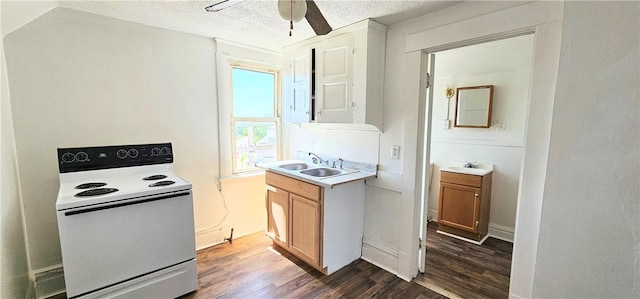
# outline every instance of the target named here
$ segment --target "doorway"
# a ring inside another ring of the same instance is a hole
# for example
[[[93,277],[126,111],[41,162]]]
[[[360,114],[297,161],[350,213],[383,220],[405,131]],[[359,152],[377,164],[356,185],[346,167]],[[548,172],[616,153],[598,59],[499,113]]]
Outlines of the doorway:
[[[431,85],[425,96],[429,104],[424,110],[422,155],[424,163],[421,214],[421,235],[424,241],[434,242],[435,229],[433,223],[427,228],[428,222],[437,220],[440,173],[440,169],[456,163],[468,162],[494,165],[489,224],[489,237],[495,239],[486,250],[504,250],[509,253],[509,265],[511,248],[508,242],[513,243],[515,234],[516,212],[520,180],[523,164],[524,151],[533,64],[534,34],[525,34],[488,42],[447,49],[423,55],[423,60],[427,60]],[[467,128],[455,126],[456,98],[456,88],[493,85],[494,91],[489,128]],[[463,253],[467,250],[476,250],[463,242],[439,239]],[[419,267],[421,273],[429,270],[425,265],[429,252],[420,251]],[[509,279],[508,273],[501,285],[508,296]],[[425,248],[430,244],[423,242]],[[504,258],[498,262],[504,264]]]

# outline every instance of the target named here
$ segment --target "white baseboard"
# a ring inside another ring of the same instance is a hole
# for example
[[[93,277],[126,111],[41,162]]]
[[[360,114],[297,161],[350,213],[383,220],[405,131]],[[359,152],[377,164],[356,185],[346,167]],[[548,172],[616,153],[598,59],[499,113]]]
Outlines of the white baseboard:
[[[266,229],[265,222],[261,219],[259,220],[254,220],[237,223],[222,225],[224,226],[206,228],[196,231],[195,235],[196,239],[196,250],[200,250],[223,243],[225,242],[224,238],[228,238],[232,227],[234,229],[233,238],[237,238],[251,234]]]
[[[32,284],[33,286],[34,293],[28,294],[29,298],[38,298],[38,299],[51,297],[65,292],[65,288],[63,266],[62,264],[58,264],[52,266],[36,270],[32,272],[33,281],[30,281],[30,289]]]
[[[436,209],[429,209],[427,212],[427,216],[430,221],[436,221],[437,223],[438,210]]]
[[[498,239],[512,243],[514,242],[514,228],[509,227],[493,223],[489,223],[489,230],[488,234],[492,237]]]
[[[385,246],[369,239],[363,237],[362,252],[362,259],[395,275],[399,275],[396,269],[398,264],[398,251],[394,249]]]
[[[514,228],[509,227],[490,222],[488,230],[488,236],[501,240],[506,241],[512,243],[514,242]],[[428,212],[428,216],[433,221],[437,221],[437,210],[433,210],[429,209]]]

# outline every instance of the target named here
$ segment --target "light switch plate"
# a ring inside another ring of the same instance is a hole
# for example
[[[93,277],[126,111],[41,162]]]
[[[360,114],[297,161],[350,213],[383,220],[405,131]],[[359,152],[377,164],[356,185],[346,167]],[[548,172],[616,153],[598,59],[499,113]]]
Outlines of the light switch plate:
[[[392,145],[391,155],[391,159],[399,159],[400,150],[400,146],[398,145]]]

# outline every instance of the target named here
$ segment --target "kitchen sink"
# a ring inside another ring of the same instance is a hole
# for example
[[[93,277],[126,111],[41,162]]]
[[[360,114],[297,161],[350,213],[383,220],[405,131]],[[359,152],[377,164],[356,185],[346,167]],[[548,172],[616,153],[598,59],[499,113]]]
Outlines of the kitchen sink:
[[[337,169],[329,168],[314,168],[312,169],[311,169],[300,171],[300,173],[316,177],[327,177],[342,174],[346,172]]]
[[[287,164],[279,165],[278,167],[289,170],[303,170],[308,168],[308,165],[305,163],[289,163],[291,164]]]

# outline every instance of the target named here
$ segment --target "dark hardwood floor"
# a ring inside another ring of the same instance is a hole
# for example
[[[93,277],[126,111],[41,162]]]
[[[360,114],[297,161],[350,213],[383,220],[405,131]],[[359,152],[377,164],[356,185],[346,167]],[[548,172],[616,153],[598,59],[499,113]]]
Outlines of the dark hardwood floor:
[[[329,276],[325,276],[285,251],[272,244],[271,240],[262,233],[257,233],[234,240],[232,244],[223,244],[202,250],[197,252],[199,288],[196,292],[186,295],[183,299],[216,298],[447,298],[414,282],[407,282],[384,270],[362,260],[358,260]]]
[[[230,244],[226,243],[198,251],[197,260],[199,287],[197,291],[183,296],[182,299],[221,298],[448,298],[508,298],[508,293],[512,247],[511,243],[488,237],[482,246],[476,245],[436,233],[437,223],[433,222],[428,224],[426,273],[420,274],[410,283],[363,260],[358,260],[329,276],[325,276],[285,251],[273,245],[270,239],[262,232],[236,239]],[[53,298],[65,298],[64,293]]]
[[[427,253],[425,273],[419,275],[413,281],[451,297],[474,298],[508,298],[511,260],[512,256],[512,243],[489,237],[481,246],[436,233],[438,223],[432,222],[428,224],[427,241]]]

